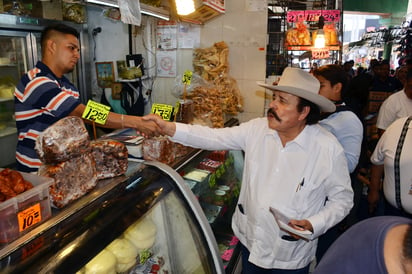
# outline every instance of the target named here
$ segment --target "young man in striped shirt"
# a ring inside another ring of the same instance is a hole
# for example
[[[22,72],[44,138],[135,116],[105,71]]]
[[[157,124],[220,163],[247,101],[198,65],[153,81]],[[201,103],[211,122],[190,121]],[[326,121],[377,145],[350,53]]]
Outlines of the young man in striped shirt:
[[[80,101],[78,89],[63,75],[73,71],[80,57],[79,33],[74,28],[61,24],[46,27],[41,36],[42,60],[38,62],[34,68],[29,71],[22,77],[15,90],[15,115],[18,134],[18,141],[16,152],[17,169],[26,172],[36,172],[41,163],[34,148],[37,136],[49,126],[68,115],[81,117],[85,107]],[[153,121],[143,121],[141,117],[125,115],[110,112],[104,128],[135,128],[145,136],[159,135],[160,129]]]

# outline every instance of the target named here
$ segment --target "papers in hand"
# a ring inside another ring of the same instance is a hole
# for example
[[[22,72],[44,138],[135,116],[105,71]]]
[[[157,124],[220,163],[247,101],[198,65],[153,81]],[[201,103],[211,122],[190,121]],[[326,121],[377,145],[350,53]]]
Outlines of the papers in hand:
[[[307,230],[300,230],[296,229],[289,225],[288,224],[290,220],[290,218],[289,218],[280,212],[276,209],[272,207],[270,207],[270,211],[273,215],[274,216],[277,223],[282,230],[292,233],[308,240],[312,240],[313,238],[313,234],[311,231]]]

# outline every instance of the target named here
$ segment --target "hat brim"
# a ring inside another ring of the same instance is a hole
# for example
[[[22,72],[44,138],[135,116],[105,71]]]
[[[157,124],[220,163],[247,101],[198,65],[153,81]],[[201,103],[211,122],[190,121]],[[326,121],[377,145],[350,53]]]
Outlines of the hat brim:
[[[266,84],[262,82],[257,82],[258,85],[265,88],[276,91],[280,91],[292,94],[293,95],[303,98],[315,104],[319,107],[322,112],[333,112],[337,109],[334,103],[325,97],[321,95],[312,93],[302,89],[289,86],[269,85]]]

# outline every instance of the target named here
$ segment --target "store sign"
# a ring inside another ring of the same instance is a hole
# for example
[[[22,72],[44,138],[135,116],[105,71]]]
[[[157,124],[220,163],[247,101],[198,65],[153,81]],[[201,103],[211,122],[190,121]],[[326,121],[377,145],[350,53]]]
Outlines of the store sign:
[[[324,59],[329,58],[329,49],[327,48],[322,48],[318,49],[314,48],[312,50],[312,59]]]
[[[287,12],[287,23],[303,22],[301,21],[315,22],[319,21],[319,16],[323,16],[325,20],[325,22],[339,22],[341,18],[341,11],[339,10],[306,10],[302,11],[291,11]]]

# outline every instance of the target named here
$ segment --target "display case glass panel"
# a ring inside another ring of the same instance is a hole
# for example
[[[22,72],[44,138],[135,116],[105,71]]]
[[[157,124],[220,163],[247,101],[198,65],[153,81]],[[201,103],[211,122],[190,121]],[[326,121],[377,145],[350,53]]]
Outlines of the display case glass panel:
[[[232,273],[239,259],[239,248],[237,236],[235,237],[231,228],[231,221],[237,202],[239,195],[243,170],[244,160],[244,156],[242,151],[202,151],[177,170],[182,176],[189,187],[197,198],[208,221],[218,244],[220,254],[226,273]]]
[[[0,251],[0,268],[7,273],[181,273],[221,273],[222,265],[213,258],[219,258],[217,254],[217,244],[209,242],[213,237],[212,232],[208,233],[204,228],[209,228],[206,219],[197,218],[196,209],[193,205],[194,197],[183,181],[180,183],[170,176],[174,171],[170,168],[170,173],[166,174],[156,167],[137,164],[142,168],[137,172],[130,172],[130,165],[127,175],[111,179],[101,180],[95,191],[58,212],[46,223],[19,239]],[[136,162],[130,164],[136,166]]]

